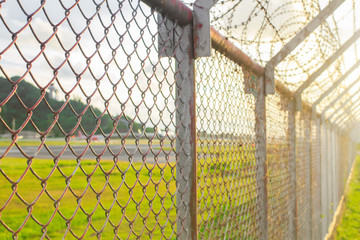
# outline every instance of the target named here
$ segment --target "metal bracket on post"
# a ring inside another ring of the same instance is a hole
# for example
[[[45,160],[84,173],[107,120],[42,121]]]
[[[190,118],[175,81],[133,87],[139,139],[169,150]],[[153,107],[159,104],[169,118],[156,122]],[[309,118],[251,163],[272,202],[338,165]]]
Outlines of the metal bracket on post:
[[[302,99],[301,94],[296,94],[294,95],[295,107],[295,111],[301,111],[302,107]]]
[[[265,69],[264,77],[265,83],[265,95],[275,94],[275,83],[274,68],[275,68],[273,64],[266,64]]]
[[[194,47],[194,58],[201,57],[211,57],[211,46],[210,23],[210,12],[211,7],[215,5],[218,0],[196,0],[193,6],[193,25]]]
[[[274,70],[277,65],[282,61],[308,36],[320,25],[325,21],[327,17],[331,15],[345,0],[333,0],[314,18],[299,32],[267,63],[265,67],[265,85],[266,83],[265,93],[266,95],[275,93],[275,89]]]
[[[243,71],[244,85],[244,92],[247,94],[252,94],[256,97],[258,96],[259,92],[259,79],[264,79],[261,77],[257,77],[250,69],[244,68],[241,70]]]
[[[158,12],[158,47],[159,57],[173,57],[174,55],[175,45],[177,37],[175,34],[174,28],[177,26],[186,26],[191,24],[193,17],[191,9],[186,6],[179,0],[140,0],[154,10]]]
[[[323,112],[321,113],[320,122],[321,124],[325,124],[326,123],[325,118],[325,113]]]
[[[158,14],[158,24],[159,22],[158,29],[158,49],[159,57],[170,57],[174,56],[175,48],[175,34],[174,29],[175,25],[174,22],[166,18],[165,18],[160,14]]]
[[[313,106],[312,109],[312,119],[314,122],[317,118],[317,111],[316,106]]]

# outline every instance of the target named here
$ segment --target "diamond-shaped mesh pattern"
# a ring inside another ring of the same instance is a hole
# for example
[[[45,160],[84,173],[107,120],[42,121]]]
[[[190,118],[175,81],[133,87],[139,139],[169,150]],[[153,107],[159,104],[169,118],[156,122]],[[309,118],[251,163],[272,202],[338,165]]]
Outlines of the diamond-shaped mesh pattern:
[[[0,0],[0,239],[292,239],[319,239],[325,237],[342,198],[355,155],[355,144],[344,129],[328,121],[330,117],[347,126],[357,119],[341,109],[334,111],[334,106],[354,106],[352,99],[335,101],[340,89],[348,89],[347,97],[354,90],[349,88],[355,81],[347,81],[316,107],[304,103],[302,109],[295,109],[294,91],[336,51],[344,41],[337,31],[343,20],[334,13],[276,68],[275,75],[278,79],[276,93],[265,97],[263,91],[268,79],[253,75],[266,70],[253,62],[227,40],[238,40],[243,50],[254,57],[263,65],[321,10],[322,6],[313,0],[275,1],[219,1],[211,11],[211,23],[230,39],[213,35],[213,49],[210,57],[193,59],[197,47],[193,32],[191,9],[176,0],[44,0],[40,1]],[[303,98],[312,103],[343,74],[346,51],[304,91]],[[353,24],[353,33],[356,29],[356,1],[346,1]],[[320,109],[333,110],[321,116],[315,111]],[[186,1],[191,8],[194,1]],[[325,105],[333,99],[333,106]],[[299,14],[294,17],[294,8]]]
[[[297,205],[297,211],[298,215],[297,220],[298,228],[298,232],[297,236],[301,239],[310,239],[311,235],[311,195],[310,172],[311,168],[310,161],[310,139],[311,139],[310,135],[311,131],[310,127],[311,115],[307,112],[299,112],[296,116],[296,183]]]
[[[267,153],[269,185],[268,186],[268,202],[269,208],[268,212],[269,218],[269,239],[291,239],[292,225],[290,214],[293,210],[290,203],[294,202],[293,187],[291,184],[291,166],[292,154],[289,136],[289,128],[292,127],[289,123],[287,108],[286,104],[288,100],[277,94],[268,98],[266,107],[267,111]]]
[[[324,238],[327,233],[328,227],[330,223],[329,216],[330,211],[329,208],[330,203],[329,202],[329,196],[328,198],[329,190],[329,171],[328,166],[329,166],[328,162],[327,143],[327,124],[322,122],[321,123],[321,177],[321,217],[322,215],[321,221],[322,233],[321,238]]]
[[[75,238],[132,239],[136,238],[173,239],[177,237],[176,166],[184,144],[177,131],[184,122],[175,116],[183,116],[183,109],[176,109],[184,89],[175,80],[180,78],[180,72],[176,72],[176,64],[181,65],[183,60],[177,53],[185,51],[180,41],[184,31],[174,23],[168,24],[158,19],[157,13],[138,1],[44,1],[38,2],[8,1],[2,4],[2,13],[0,21],[1,35],[1,61],[0,72],[1,100],[0,130],[5,139],[1,152],[0,238]],[[159,54],[165,49],[158,49],[158,42],[168,42],[175,41],[170,57],[160,59]],[[161,39],[158,31],[161,27],[172,33],[174,38]]]
[[[311,205],[312,213],[312,239],[321,239],[321,224],[320,226],[321,218],[321,161],[320,134],[320,119],[313,119],[311,123],[312,123],[311,128],[311,197],[312,197],[311,201],[312,207]]]
[[[254,95],[244,93],[243,73],[241,67],[217,52],[213,52],[212,58],[198,60],[196,64],[197,82],[197,109],[198,165],[198,217],[199,239],[256,239],[259,230],[258,223],[257,184],[261,184],[260,179],[256,179],[255,138],[255,132]]]

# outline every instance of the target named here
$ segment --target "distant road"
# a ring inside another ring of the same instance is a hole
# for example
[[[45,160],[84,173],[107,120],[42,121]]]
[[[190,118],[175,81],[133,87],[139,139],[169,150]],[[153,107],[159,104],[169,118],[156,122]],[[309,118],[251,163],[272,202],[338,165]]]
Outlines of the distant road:
[[[65,150],[61,155],[60,159],[74,160],[83,153],[81,159],[95,159],[97,154],[99,157],[101,154],[101,159],[107,159],[111,160],[115,157],[113,155],[119,155],[119,160],[124,161],[142,162],[145,161],[148,163],[154,163],[156,154],[159,163],[163,163],[168,161],[175,162],[175,153],[168,150],[164,152],[159,150],[159,148],[153,148],[154,153],[150,151],[148,145],[141,145],[137,147],[133,145],[126,146],[126,150],[122,149],[122,145],[111,145],[110,148],[113,153],[112,155],[108,148],[104,150],[104,145],[92,145],[92,151],[89,147],[87,150],[85,145],[74,145],[76,146],[71,146],[72,150],[68,147]],[[64,146],[48,146],[54,156],[52,156],[48,150],[44,147],[36,154],[35,159],[53,159],[54,157],[59,155],[64,148]],[[24,155],[20,152],[16,146],[13,146],[7,154],[6,157],[24,157]],[[37,150],[37,146],[23,146],[22,149],[29,157],[34,156]],[[6,151],[7,147],[0,147],[0,157]]]

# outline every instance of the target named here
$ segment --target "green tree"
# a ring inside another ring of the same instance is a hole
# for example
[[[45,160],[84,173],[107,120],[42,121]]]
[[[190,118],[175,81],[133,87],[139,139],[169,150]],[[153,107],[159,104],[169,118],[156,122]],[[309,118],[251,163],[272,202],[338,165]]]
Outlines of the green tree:
[[[15,85],[14,83],[20,77],[12,77],[10,81],[4,78],[0,77],[0,104],[1,109],[0,116],[9,128],[12,128],[12,122],[15,118],[15,127],[18,128],[26,122],[25,130],[45,132],[49,129],[58,116],[57,126],[56,124],[49,133],[53,136],[63,136],[72,132],[76,134],[79,130],[78,121],[87,135],[94,131],[97,135],[101,133],[100,129],[105,133],[109,133],[113,130],[117,116],[112,117],[107,113],[101,117],[102,111],[90,105],[89,107],[79,99],[71,100],[67,103],[50,98],[49,94],[45,92],[45,97],[41,98],[43,92],[38,88],[24,80]],[[142,129],[142,125],[136,122],[131,123],[131,118],[122,115],[119,119],[117,125],[118,132],[127,132],[130,128],[136,133]],[[6,126],[0,123],[0,133],[8,132]],[[61,112],[58,111],[66,104]],[[26,121],[31,114],[30,121]],[[100,123],[100,128],[98,127],[98,123]],[[152,131],[149,127],[147,130]],[[16,91],[12,91],[16,88]]]

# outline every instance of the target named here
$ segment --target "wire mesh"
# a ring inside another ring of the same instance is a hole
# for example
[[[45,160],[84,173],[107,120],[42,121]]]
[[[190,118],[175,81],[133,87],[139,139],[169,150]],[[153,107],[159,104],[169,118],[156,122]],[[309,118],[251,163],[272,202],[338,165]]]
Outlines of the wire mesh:
[[[311,201],[312,207],[311,205],[312,213],[312,239],[321,239],[321,197],[321,156],[320,123],[320,119],[316,118],[313,118],[311,124],[311,194],[312,198]]]
[[[297,237],[300,239],[311,239],[311,195],[310,172],[311,166],[310,157],[310,126],[311,114],[305,112],[298,112],[296,115],[296,179],[297,212],[298,213],[297,220]]]
[[[332,167],[333,175],[333,181],[332,179],[333,185],[333,201],[332,206],[333,204],[333,209],[332,211],[334,217],[340,200],[338,196],[339,188],[340,184],[339,179],[339,171],[340,169],[338,165],[339,165],[339,154],[338,156],[339,148],[339,137],[336,131],[333,127],[331,127],[332,139],[332,143],[331,141],[332,146],[331,148],[332,152],[331,155],[333,159]]]
[[[348,169],[348,161],[349,157],[348,148],[349,150],[348,144],[348,140],[345,136],[341,135],[340,136],[340,142],[339,161],[340,159],[339,168],[339,173],[338,171],[339,177],[339,200],[342,196],[343,191],[344,193],[345,188],[345,184],[348,176],[347,177]]]
[[[267,112],[267,134],[268,174],[269,178],[268,183],[268,201],[269,208],[268,213],[269,217],[269,239],[292,239],[292,232],[294,231],[291,213],[293,213],[293,208],[292,203],[295,203],[295,197],[293,193],[295,186],[292,185],[291,178],[293,174],[291,171],[291,162],[294,158],[291,143],[289,131],[295,127],[290,125],[288,117],[288,114],[293,114],[292,110],[287,108],[287,99],[278,94],[267,98],[266,106]]]
[[[327,141],[326,143],[327,138],[326,131],[326,125],[323,120],[324,119],[321,119],[320,132],[320,136],[321,158],[321,217],[321,238],[324,238],[327,232],[328,216],[327,205],[328,207],[328,199],[327,195],[328,189],[328,174],[326,166],[327,166],[327,156],[326,147]]]
[[[211,57],[193,60],[192,26],[179,26],[172,16],[159,16],[157,8],[147,6],[139,0],[128,1],[112,0],[47,0],[36,2],[0,1],[0,238],[85,239],[252,239],[266,238],[273,239],[317,239],[325,236],[343,193],[354,157],[355,146],[348,136],[306,109],[295,114],[293,98],[280,92],[268,97],[263,107],[262,77],[256,77],[248,70],[213,49]],[[218,1],[211,11],[212,24],[263,65],[323,8],[323,3],[308,0],[280,1]],[[276,76],[292,90],[296,90],[344,41],[339,27],[344,18],[334,13],[294,51],[276,70]],[[331,65],[303,94],[310,102],[344,73],[347,51]],[[357,81],[345,82],[319,106],[322,110],[344,88]],[[353,0],[340,11],[347,9],[353,19],[353,33],[357,29],[355,11],[357,3]],[[342,110],[331,110],[335,118],[357,120]]]
[[[329,215],[328,213],[329,218],[328,220],[330,225],[333,215],[334,215],[335,195],[336,187],[334,183],[335,181],[334,166],[335,160],[335,156],[332,154],[334,153],[333,149],[334,145],[333,146],[334,137],[332,129],[332,126],[328,125],[327,128],[327,146],[328,166],[327,164],[329,181],[328,198],[328,209]]]
[[[176,53],[186,51],[180,42],[184,31],[174,23],[165,25],[165,20],[160,21],[155,11],[138,1],[84,1],[43,1],[35,3],[24,1],[9,1],[1,3],[0,31],[1,35],[1,66],[0,131],[6,140],[0,152],[1,158],[0,237],[6,239],[28,238],[125,239],[173,239],[183,232],[176,229],[178,218],[177,211],[181,198],[177,200],[177,193],[183,183],[190,180],[177,171],[177,163],[186,149],[183,137],[178,131],[185,123],[182,119],[184,108],[178,108],[184,91],[176,79],[183,78],[177,68],[185,60]],[[165,50],[158,48],[158,41],[167,42],[171,41],[175,44],[170,57],[160,59],[158,54]],[[159,39],[158,28],[165,28],[169,33],[166,39]],[[177,179],[184,179],[181,184]]]
[[[198,217],[199,239],[256,239],[259,230],[258,217],[257,184],[261,184],[261,179],[256,179],[255,140],[255,130],[254,95],[244,93],[244,74],[240,66],[229,60],[219,53],[213,52],[212,58],[201,59],[196,62],[197,84],[197,105],[198,171]]]
[[[263,66],[277,53],[303,28],[323,9],[332,1],[295,0],[291,1],[270,1],[248,0],[236,1],[224,0],[218,2],[212,10],[212,25],[227,37],[234,40],[242,50],[248,54]],[[276,67],[275,75],[279,81],[283,82],[293,91],[297,90],[308,78],[314,72],[321,67],[325,60],[332,56],[348,38],[359,29],[357,18],[358,1],[346,1],[296,48],[289,56]],[[311,103],[315,101],[320,94],[331,87],[334,81],[343,74],[346,69],[358,60],[358,40],[321,74],[304,92],[302,97]],[[345,81],[335,91],[337,96],[340,90],[352,84]],[[325,99],[322,103],[329,103]]]

